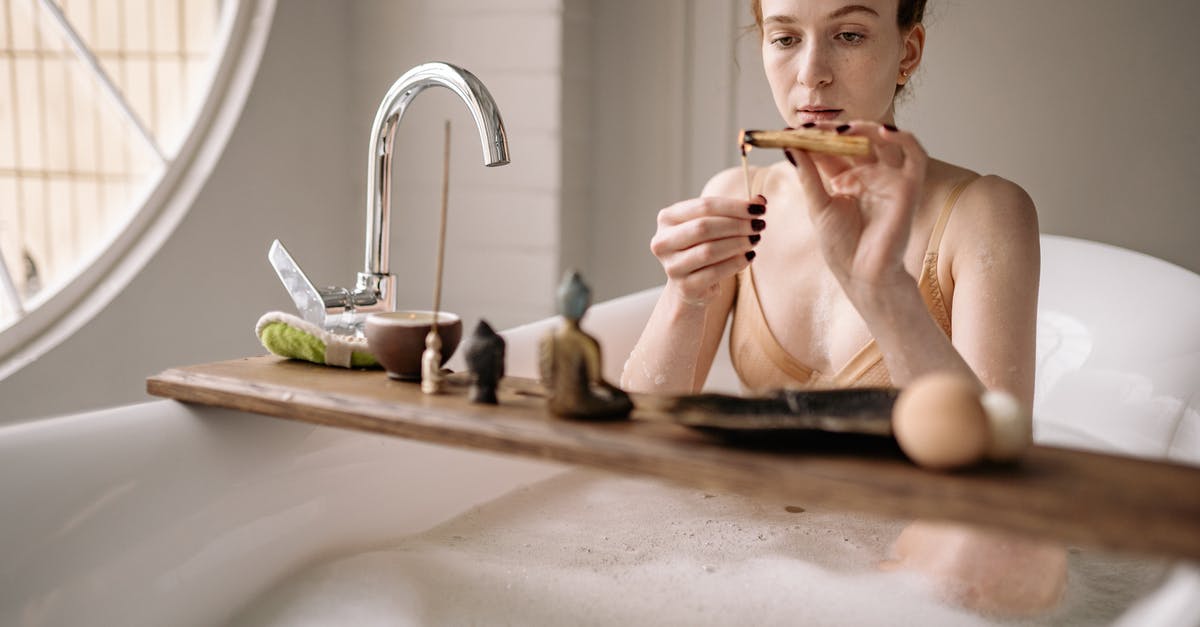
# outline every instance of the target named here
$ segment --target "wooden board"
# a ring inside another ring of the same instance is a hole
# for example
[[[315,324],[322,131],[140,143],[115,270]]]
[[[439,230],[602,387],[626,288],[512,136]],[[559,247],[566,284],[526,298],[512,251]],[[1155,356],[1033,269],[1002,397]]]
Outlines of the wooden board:
[[[817,444],[800,443],[768,450],[737,448],[689,428],[656,420],[592,423],[559,420],[544,412],[542,399],[512,392],[529,382],[515,381],[501,395],[501,406],[471,405],[460,389],[443,396],[422,395],[418,384],[392,381],[379,371],[353,371],[264,356],[168,370],[147,380],[149,394],[287,419],[590,466],[617,472],[654,476],[712,491],[728,491],[771,498],[790,505],[831,507],[909,518],[942,519],[1019,532],[1071,544],[1200,560],[1200,468],[1038,446],[1017,466],[988,466],[951,474],[926,471],[911,465],[894,446],[860,439],[826,439]]]

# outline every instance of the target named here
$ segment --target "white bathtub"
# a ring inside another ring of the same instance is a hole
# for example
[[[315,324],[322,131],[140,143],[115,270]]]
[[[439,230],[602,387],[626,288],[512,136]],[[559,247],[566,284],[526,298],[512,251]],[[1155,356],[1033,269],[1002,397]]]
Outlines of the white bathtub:
[[[0,625],[207,625],[225,623],[281,581],[314,563],[391,544],[522,486],[563,473],[564,466],[376,436],[167,401],[153,402],[0,428]],[[1048,236],[1043,238],[1043,274],[1040,309],[1036,436],[1039,442],[1087,447],[1200,464],[1200,277],[1152,258],[1098,244]],[[651,290],[594,306],[583,323],[604,342],[608,375],[613,380],[656,295]],[[1200,576],[1194,564],[1184,564],[1155,592],[1125,614],[1125,624],[1197,624],[1200,620]],[[533,342],[552,320],[508,331],[510,374],[533,375]],[[726,356],[721,356],[710,381],[717,389],[737,389]]]

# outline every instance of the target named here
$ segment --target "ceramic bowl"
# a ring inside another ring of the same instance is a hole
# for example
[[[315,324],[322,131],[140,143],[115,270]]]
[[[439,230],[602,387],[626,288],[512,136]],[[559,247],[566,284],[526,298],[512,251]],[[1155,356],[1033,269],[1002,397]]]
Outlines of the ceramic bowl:
[[[425,340],[432,327],[433,312],[418,310],[371,313],[366,319],[365,332],[369,348],[390,378],[409,381],[419,381],[421,377],[421,357],[425,347]],[[462,321],[458,315],[446,312],[438,312],[438,327],[441,344],[441,363],[444,364],[457,348],[462,336]]]

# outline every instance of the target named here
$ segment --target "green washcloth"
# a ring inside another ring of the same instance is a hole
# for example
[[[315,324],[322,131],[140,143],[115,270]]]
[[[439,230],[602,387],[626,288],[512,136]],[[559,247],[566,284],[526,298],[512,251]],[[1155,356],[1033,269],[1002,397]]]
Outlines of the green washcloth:
[[[341,367],[366,368],[375,368],[380,366],[369,350],[365,338],[340,335],[328,332],[297,316],[282,312],[269,312],[261,317],[256,325],[256,333],[264,347],[274,354],[282,357]]]

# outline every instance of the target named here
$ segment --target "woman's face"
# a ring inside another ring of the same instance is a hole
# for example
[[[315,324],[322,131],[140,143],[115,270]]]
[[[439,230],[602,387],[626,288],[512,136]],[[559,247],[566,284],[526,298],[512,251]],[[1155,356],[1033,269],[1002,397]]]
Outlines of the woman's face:
[[[893,102],[896,86],[906,81],[900,71],[915,71],[923,44],[923,28],[919,24],[909,32],[901,33],[896,21],[898,0],[762,0],[762,51],[765,70],[777,108],[789,126],[798,127],[806,122],[828,120],[871,120],[890,123],[894,121]]]

